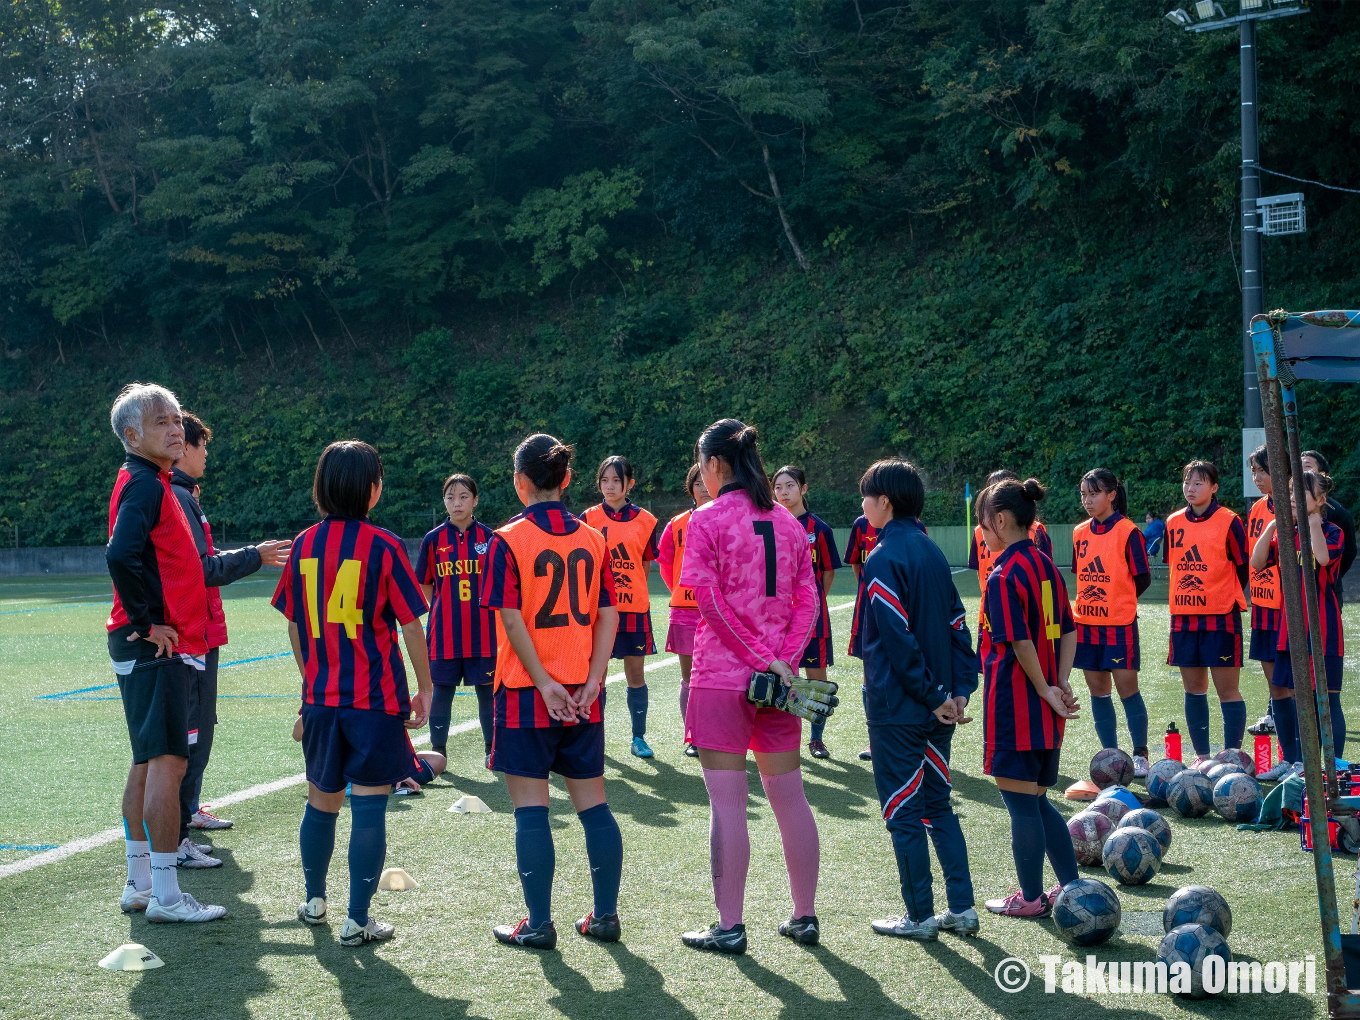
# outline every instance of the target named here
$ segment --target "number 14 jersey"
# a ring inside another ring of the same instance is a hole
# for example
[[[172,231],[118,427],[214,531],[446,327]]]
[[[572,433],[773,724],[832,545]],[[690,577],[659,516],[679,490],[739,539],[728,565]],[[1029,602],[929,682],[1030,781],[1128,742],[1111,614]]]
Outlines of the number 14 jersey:
[[[294,538],[289,559],[279,580],[271,604],[298,627],[303,663],[303,703],[378,711],[409,718],[409,691],[397,636],[400,626],[415,621],[428,610],[403,544],[397,536],[365,520],[329,516]]]

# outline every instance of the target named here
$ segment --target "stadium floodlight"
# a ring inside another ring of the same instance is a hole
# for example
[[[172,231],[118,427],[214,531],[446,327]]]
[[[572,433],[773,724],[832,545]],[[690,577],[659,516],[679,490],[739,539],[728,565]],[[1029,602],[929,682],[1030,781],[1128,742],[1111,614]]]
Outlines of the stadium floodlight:
[[[1193,23],[1189,14],[1183,9],[1175,9],[1165,14],[1166,19],[1181,27],[1188,27]]]
[[[1221,5],[1214,0],[1196,0],[1194,5],[1196,17],[1202,21],[1225,18],[1226,14]]]
[[[1254,202],[1260,214],[1260,233],[1270,236],[1275,236],[1302,233],[1306,231],[1306,217],[1303,193],[1292,193],[1258,198]]]
[[[1239,8],[1241,13],[1246,14],[1252,11],[1264,9],[1266,5],[1265,0],[1240,0]]]

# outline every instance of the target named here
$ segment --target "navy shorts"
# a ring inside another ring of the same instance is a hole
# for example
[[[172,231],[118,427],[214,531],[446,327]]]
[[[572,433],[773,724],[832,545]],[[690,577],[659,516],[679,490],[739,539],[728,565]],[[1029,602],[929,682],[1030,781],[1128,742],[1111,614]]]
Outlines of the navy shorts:
[[[1025,750],[986,748],[984,752],[984,774],[1024,782],[1033,782],[1045,789],[1053,786],[1057,781],[1059,773],[1060,748]]]
[[[451,659],[431,659],[429,663],[432,682],[436,685],[456,687],[461,683],[468,687],[492,683],[496,661],[495,657],[465,657]]]
[[[436,778],[433,768],[428,761],[417,757],[413,757],[408,777],[423,787],[431,782]]]
[[[1075,651],[1074,668],[1090,671],[1109,672],[1116,670],[1137,670],[1141,668],[1140,646],[1136,622],[1128,627],[1102,627],[1088,626],[1079,628],[1079,632],[1106,638],[1104,642],[1088,642],[1079,640]]]
[[[513,728],[500,725],[495,726],[489,767],[494,771],[531,778],[547,779],[551,771],[567,779],[589,779],[602,776],[604,771],[604,725],[602,721],[563,726]]]
[[[824,669],[834,664],[834,658],[830,636],[819,638],[814,636],[807,646],[798,664],[799,668],[807,669],[812,668]]]
[[[1294,689],[1294,680],[1292,662],[1289,651],[1278,651],[1273,675],[1269,683],[1273,686]],[[1324,662],[1327,690],[1332,693],[1342,690],[1343,674],[1343,655],[1324,655]]]
[[[154,758],[168,755],[187,759],[190,755],[189,732],[190,689],[197,681],[195,668],[176,655],[139,661],[129,674],[117,676],[131,747],[133,764],[141,764]]]
[[[304,729],[302,740],[307,779],[322,792],[333,793],[343,791],[348,783],[364,786],[391,786],[412,774],[412,758],[405,728],[400,717],[382,712],[346,707],[333,707],[304,704],[301,713]]]
[[[1278,641],[1278,631],[1274,629],[1260,629],[1252,628],[1248,656],[1252,660],[1264,662],[1274,662],[1276,657],[1276,648]]]
[[[656,650],[649,611],[641,613],[619,612],[619,628],[616,634],[611,658],[619,659],[629,657],[655,654]]]
[[[1171,631],[1168,665],[1182,667],[1240,667],[1242,663],[1242,633],[1220,630],[1200,630],[1196,631]]]

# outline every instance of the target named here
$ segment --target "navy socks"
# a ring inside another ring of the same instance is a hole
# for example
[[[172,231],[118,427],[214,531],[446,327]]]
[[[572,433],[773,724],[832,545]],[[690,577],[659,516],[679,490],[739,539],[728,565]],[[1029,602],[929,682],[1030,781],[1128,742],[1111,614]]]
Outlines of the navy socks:
[[[647,724],[648,700],[648,689],[645,683],[640,687],[627,687],[626,701],[632,724],[632,734],[634,738],[645,737]]]
[[[1193,748],[1197,756],[1208,756],[1210,752],[1209,733],[1209,714],[1207,694],[1192,694],[1187,692],[1184,696],[1184,707],[1187,723],[1187,730],[1190,736]]]
[[[1000,793],[1011,818],[1012,850],[1023,897],[1028,901],[1036,899],[1043,891],[1043,868],[1046,846],[1046,834],[1040,810],[1040,799],[1037,795],[1001,790]]]
[[[1243,700],[1233,702],[1221,702],[1220,706],[1223,719],[1224,739],[1225,747],[1241,748],[1244,736],[1246,724],[1246,706]]]
[[[1112,696],[1093,696],[1091,698],[1091,714],[1095,729],[1102,748],[1113,748],[1118,746],[1116,731],[1117,721]]]
[[[305,807],[304,815],[299,832],[299,838],[307,899],[326,896],[328,870],[333,855],[338,814],[323,811],[308,803]]]
[[[1296,708],[1292,696],[1281,699],[1272,699],[1271,704],[1281,754],[1285,761],[1296,762],[1301,760],[1297,723]]]
[[[1120,699],[1124,708],[1127,726],[1135,753],[1140,749],[1146,749],[1148,742],[1148,714],[1141,692],[1136,692],[1129,697]]]
[[[551,919],[551,897],[555,866],[555,849],[549,823],[548,807],[544,806],[519,807],[514,811],[516,824],[516,860],[531,926],[538,927]],[[619,856],[621,867],[621,842]]]
[[[825,727],[825,720],[824,717],[821,721],[812,723],[810,727],[810,734],[809,739],[813,741],[817,741],[822,739]]]
[[[578,814],[584,830],[587,854],[590,865],[594,896],[593,912],[596,917],[616,914],[623,859],[623,847],[619,826],[607,803],[602,803]]]
[[[484,754],[491,754],[494,726],[494,700],[492,683],[483,683],[475,686],[478,705],[479,722],[484,741]]]
[[[1037,797],[1039,812],[1043,826],[1047,856],[1059,883],[1064,886],[1080,877],[1071,836],[1061,815],[1048,800],[1046,794]]]
[[[1346,742],[1346,729],[1345,718],[1341,703],[1339,691],[1328,691],[1328,697],[1335,757],[1344,759],[1344,750]]]
[[[368,924],[368,908],[378,883],[386,853],[385,816],[388,799],[387,794],[358,796],[351,794],[350,799],[352,822],[348,858],[350,881],[349,917],[361,926]]]
[[[434,685],[429,716],[429,727],[432,749],[444,754],[450,726],[451,710],[456,689],[453,685]]]

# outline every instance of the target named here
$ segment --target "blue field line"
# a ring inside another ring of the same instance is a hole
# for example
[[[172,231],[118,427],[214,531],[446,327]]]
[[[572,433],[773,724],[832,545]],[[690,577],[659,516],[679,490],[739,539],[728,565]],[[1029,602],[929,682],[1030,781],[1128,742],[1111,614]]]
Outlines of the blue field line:
[[[259,656],[220,664],[219,668],[226,668],[232,666],[290,656],[293,654],[291,651]]]
[[[58,693],[39,696],[35,696],[34,700],[47,700],[65,698],[73,695],[82,694],[95,691],[117,687],[118,683],[108,684],[95,686]]]
[[[73,608],[94,607],[106,605],[113,605],[112,600],[107,600],[103,602],[93,602],[43,607],[25,610],[12,610],[0,611],[0,615],[13,615],[51,611]]]
[[[18,844],[0,844],[0,851],[18,851],[41,852],[57,849],[59,845],[51,844],[34,844],[30,845]]]

